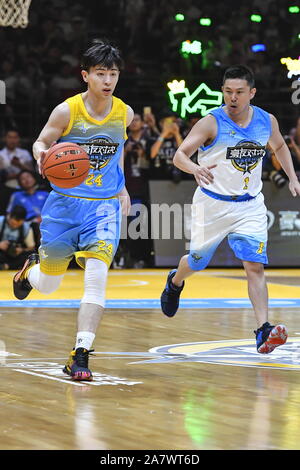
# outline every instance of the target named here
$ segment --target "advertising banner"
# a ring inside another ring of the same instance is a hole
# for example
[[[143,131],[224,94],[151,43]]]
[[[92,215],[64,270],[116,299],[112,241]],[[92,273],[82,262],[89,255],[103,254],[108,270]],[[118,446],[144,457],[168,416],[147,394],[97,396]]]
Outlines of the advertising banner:
[[[171,181],[150,181],[151,223],[151,229],[155,259],[155,267],[176,267],[181,256],[189,251],[192,197],[196,188],[196,182],[192,181],[182,181],[176,184]],[[270,267],[300,267],[300,198],[291,196],[287,183],[283,188],[277,188],[272,182],[266,181],[263,187],[263,192],[268,212],[268,258]],[[242,267],[241,261],[234,257],[226,238],[218,247],[209,265],[217,267]]]

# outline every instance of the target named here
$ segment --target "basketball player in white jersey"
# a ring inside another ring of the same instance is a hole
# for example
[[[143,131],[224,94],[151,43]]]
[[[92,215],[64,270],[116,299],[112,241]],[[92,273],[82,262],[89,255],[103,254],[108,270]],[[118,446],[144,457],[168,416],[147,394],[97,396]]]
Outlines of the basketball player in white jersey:
[[[268,294],[263,265],[268,263],[266,254],[267,240],[267,217],[262,190],[262,160],[269,143],[289,179],[289,189],[294,197],[300,194],[300,184],[295,173],[290,152],[280,132],[276,118],[258,107],[251,105],[251,100],[255,95],[254,78],[250,69],[242,65],[228,68],[224,73],[222,90],[225,104],[198,121],[178,149],[174,157],[174,165],[183,171],[194,175],[198,185],[193,198],[193,208],[196,216],[192,219],[190,253],[181,258],[178,269],[170,271],[165,288],[161,296],[161,307],[164,314],[170,317],[175,315],[179,306],[179,298],[184,285],[184,280],[196,271],[205,269],[219,244],[226,237],[236,257],[241,259],[247,276],[249,297],[253,306],[257,324],[256,337],[257,349],[259,353],[270,353],[278,346],[285,343],[287,338],[287,328],[283,325],[271,325],[268,321]],[[192,162],[190,158],[198,148],[198,165]],[[203,211],[204,217],[197,216],[199,206]]]

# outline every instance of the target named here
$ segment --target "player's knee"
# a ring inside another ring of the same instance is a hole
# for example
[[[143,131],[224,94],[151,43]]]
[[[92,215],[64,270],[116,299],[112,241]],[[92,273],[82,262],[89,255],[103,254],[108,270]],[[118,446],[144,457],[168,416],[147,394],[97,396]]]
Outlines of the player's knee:
[[[88,258],[86,261],[85,275],[84,288],[84,294],[81,303],[92,303],[104,307],[105,303],[106,291],[106,284],[107,280],[108,268],[106,264],[102,261],[98,259],[92,258]]]
[[[60,285],[63,275],[55,276],[48,275],[41,273],[39,281],[39,284],[38,289],[41,293],[46,294],[50,294],[57,290]]]
[[[248,276],[262,275],[264,274],[264,265],[261,263],[257,262],[243,261],[243,264],[246,272]]]
[[[188,264],[191,270],[192,269],[194,271],[198,271],[202,270],[206,268],[209,262],[209,260],[208,259],[197,254],[197,252],[191,252],[188,256]]]

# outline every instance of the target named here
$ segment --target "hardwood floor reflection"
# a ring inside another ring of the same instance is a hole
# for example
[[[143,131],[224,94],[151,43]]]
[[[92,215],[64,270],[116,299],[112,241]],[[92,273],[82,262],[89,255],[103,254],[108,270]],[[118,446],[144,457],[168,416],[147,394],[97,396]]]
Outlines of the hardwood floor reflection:
[[[200,449],[299,449],[300,401],[299,375],[300,371],[300,329],[298,309],[275,309],[270,311],[270,320],[274,322],[284,321],[289,330],[289,343],[272,357],[262,357],[256,353],[253,331],[255,324],[252,311],[247,309],[212,309],[182,310],[172,319],[165,318],[159,310],[107,310],[95,341],[95,352],[89,363],[96,379],[91,383],[73,383],[60,371],[73,345],[77,310],[65,309],[0,308],[0,362],[2,377],[0,388],[0,398],[2,406],[0,426],[0,449]],[[190,345],[176,348],[178,344]]]

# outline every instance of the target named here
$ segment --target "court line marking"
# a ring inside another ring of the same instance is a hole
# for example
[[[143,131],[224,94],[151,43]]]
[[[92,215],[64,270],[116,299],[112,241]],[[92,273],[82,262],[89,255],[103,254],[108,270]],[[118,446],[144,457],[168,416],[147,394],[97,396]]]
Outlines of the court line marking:
[[[180,308],[188,308],[208,309],[212,308],[227,309],[252,308],[250,300],[246,298],[189,298],[191,299],[182,298],[180,301]],[[34,300],[0,300],[0,307],[11,308],[59,308],[64,309],[79,308],[80,303],[80,299],[36,299]],[[147,299],[107,299],[105,307],[112,309],[126,308],[129,309],[161,309],[160,303],[160,299]],[[300,308],[300,298],[269,298],[269,308],[282,308],[286,307],[295,308]]]
[[[11,369],[17,372],[25,373],[26,374],[35,376],[52,380],[61,382],[66,383],[70,385],[81,386],[81,387],[86,385],[87,384],[78,383],[70,380],[66,380],[51,376],[44,374],[39,374],[31,371],[18,369]]]

